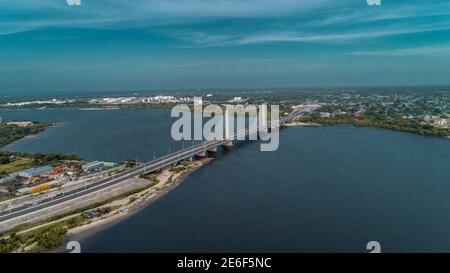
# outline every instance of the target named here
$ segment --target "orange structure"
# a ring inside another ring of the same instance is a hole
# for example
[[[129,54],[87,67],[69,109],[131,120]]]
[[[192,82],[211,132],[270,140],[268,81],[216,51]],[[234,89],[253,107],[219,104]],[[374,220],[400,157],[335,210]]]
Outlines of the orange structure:
[[[36,193],[44,191],[49,189],[49,185],[48,184],[45,184],[41,185],[34,187],[31,189],[32,193]]]

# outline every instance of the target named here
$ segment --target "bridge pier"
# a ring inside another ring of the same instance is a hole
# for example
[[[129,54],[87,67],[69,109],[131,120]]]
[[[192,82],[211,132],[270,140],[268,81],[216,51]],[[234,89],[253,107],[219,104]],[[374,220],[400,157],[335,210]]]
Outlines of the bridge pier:
[[[197,157],[203,158],[208,156],[207,155],[206,151],[203,151],[194,155]]]
[[[217,152],[217,146],[215,146],[207,150],[207,153],[210,154],[216,154]]]
[[[229,140],[231,141],[226,142],[222,145],[224,149],[230,150],[228,149],[230,149],[234,146],[233,141]]]

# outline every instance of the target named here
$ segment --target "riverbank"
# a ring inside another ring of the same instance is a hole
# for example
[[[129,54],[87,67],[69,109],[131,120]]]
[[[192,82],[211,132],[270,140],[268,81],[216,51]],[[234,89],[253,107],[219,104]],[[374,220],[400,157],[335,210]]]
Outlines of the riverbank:
[[[16,142],[17,141],[22,140],[26,138],[31,138],[52,127],[55,124],[50,124],[35,122],[30,122],[29,121],[30,125],[19,125],[13,124],[14,122],[6,122],[0,121],[0,131],[1,135],[0,140],[0,148],[2,148]],[[21,122],[16,122],[18,124]]]
[[[294,122],[290,122],[283,125],[283,126],[288,127],[306,126],[321,126],[321,125],[316,123],[308,122],[292,121]]]
[[[187,169],[178,172],[175,166],[169,169],[164,169],[153,178],[159,182],[151,187],[138,193],[131,195],[127,197],[113,202],[102,207],[108,206],[119,207],[115,210],[101,217],[95,219],[88,224],[84,225],[68,230],[65,240],[66,242],[79,239],[88,236],[93,233],[108,227],[133,215],[145,207],[149,205],[181,184],[188,176],[208,163],[213,159],[211,158],[205,158],[191,162]]]
[[[7,151],[11,150],[9,148],[23,141],[28,141],[37,137],[50,129],[55,128],[58,126],[62,125],[62,123],[56,124],[58,123],[50,123],[52,124],[47,124],[47,126],[44,130],[31,134],[24,136],[21,138],[15,140],[2,146],[0,146],[0,151]]]
[[[87,207],[75,210],[66,214],[53,216],[48,220],[36,225],[32,225],[27,228],[17,229],[5,234],[10,234],[5,237],[6,245],[0,245],[0,252],[13,252],[17,253],[34,252],[63,252],[65,248],[64,243],[71,240],[75,240],[81,236],[86,236],[129,217],[179,185],[186,177],[212,160],[212,158],[203,158],[195,161],[184,162],[183,164],[166,168],[157,173],[149,175],[132,178],[127,182],[130,186],[125,192],[123,191],[104,201],[100,201]]]
[[[120,110],[123,108],[117,107],[87,107],[85,108],[74,108],[75,110],[86,111],[98,111],[115,110]]]
[[[322,117],[316,114],[312,114],[314,115],[302,117],[296,121],[308,123],[315,123],[328,126],[339,125],[352,125],[357,127],[378,128],[411,133],[427,136],[442,137],[446,137],[450,136],[450,129],[437,127],[427,124],[423,124],[416,121],[403,119],[391,119],[387,120],[383,119],[376,119],[369,117]]]

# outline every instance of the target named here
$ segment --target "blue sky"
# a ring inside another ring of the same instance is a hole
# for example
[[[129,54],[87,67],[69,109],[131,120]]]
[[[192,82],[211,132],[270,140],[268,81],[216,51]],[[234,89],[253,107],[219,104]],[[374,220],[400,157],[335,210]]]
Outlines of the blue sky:
[[[124,0],[81,0],[82,6],[68,6],[65,0],[0,0],[0,92],[126,90],[204,88],[229,88],[380,85],[450,84],[450,1],[436,0],[382,0],[382,5],[377,7],[367,5],[366,0]]]

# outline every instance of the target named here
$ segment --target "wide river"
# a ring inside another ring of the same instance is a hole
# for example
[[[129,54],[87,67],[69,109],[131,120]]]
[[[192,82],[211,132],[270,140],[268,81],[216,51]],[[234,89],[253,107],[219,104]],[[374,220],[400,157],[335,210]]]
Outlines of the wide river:
[[[373,240],[381,243],[382,251],[419,252],[450,251],[450,140],[377,129],[338,126],[334,127],[294,127],[281,130],[280,148],[275,152],[259,152],[259,142],[246,142],[225,153],[219,153],[214,161],[191,175],[178,187],[131,217],[84,237],[81,241],[83,252],[310,252],[367,252],[366,243]],[[42,110],[0,111],[2,119],[34,120],[59,124],[36,137],[19,141],[5,148],[16,151],[77,153],[87,159],[119,161],[129,158],[148,160],[172,150],[180,148],[183,143],[175,143],[170,137],[171,119],[167,110],[133,110],[88,111],[72,110]]]

